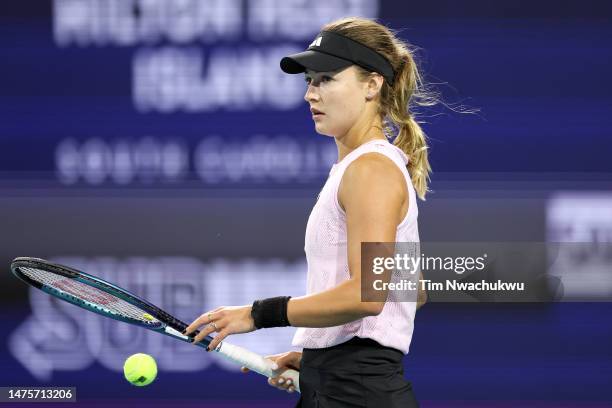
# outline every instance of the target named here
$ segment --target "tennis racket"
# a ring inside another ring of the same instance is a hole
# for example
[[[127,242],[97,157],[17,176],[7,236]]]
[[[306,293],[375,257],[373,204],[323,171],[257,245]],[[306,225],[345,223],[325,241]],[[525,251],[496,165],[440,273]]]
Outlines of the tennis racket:
[[[13,274],[25,282],[49,294],[87,310],[110,318],[128,323],[161,333],[186,342],[192,343],[198,331],[189,336],[182,334],[188,325],[161,309],[141,298],[119,287],[101,279],[69,267],[52,263],[38,258],[20,257],[13,260],[11,267]],[[258,354],[241,347],[222,341],[215,349],[220,355],[233,362],[270,378],[276,374],[272,368],[273,362]],[[299,391],[299,371],[290,369],[283,372],[281,376],[292,379],[296,391]],[[214,338],[208,336],[196,345],[206,348]]]

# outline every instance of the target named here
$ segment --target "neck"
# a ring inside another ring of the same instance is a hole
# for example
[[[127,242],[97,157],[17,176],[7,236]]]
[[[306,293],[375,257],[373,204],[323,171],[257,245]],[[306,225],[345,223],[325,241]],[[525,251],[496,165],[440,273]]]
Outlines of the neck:
[[[374,117],[367,121],[367,125],[356,126],[360,124],[354,126],[344,135],[340,137],[336,137],[335,139],[338,151],[338,163],[352,151],[367,142],[378,139],[387,140],[382,128],[382,124],[379,117]]]

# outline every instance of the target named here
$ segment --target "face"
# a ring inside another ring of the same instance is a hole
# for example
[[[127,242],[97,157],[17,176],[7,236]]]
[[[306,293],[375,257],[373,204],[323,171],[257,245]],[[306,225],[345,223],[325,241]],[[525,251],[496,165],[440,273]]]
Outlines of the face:
[[[309,103],[316,130],[319,134],[336,137],[344,136],[355,125],[364,112],[366,104],[367,85],[358,79],[358,72],[354,65],[341,70],[328,72],[322,72],[306,71],[305,78],[307,85],[307,90],[304,98]]]

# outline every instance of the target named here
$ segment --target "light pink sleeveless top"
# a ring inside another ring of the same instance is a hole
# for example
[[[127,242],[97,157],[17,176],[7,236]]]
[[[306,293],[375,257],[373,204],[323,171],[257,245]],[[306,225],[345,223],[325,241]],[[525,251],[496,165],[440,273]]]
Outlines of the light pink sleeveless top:
[[[337,194],[342,177],[349,164],[364,154],[374,152],[382,154],[392,160],[404,174],[409,196],[409,206],[406,216],[397,227],[396,242],[419,242],[418,226],[417,222],[418,212],[415,191],[406,167],[409,158],[398,148],[385,140],[374,140],[359,146],[331,168],[330,174],[308,219],[305,237],[305,250],[308,268],[307,277],[307,294],[312,294],[333,288],[350,277],[347,256],[347,238],[346,215],[339,204]],[[325,348],[345,342],[353,337],[370,338],[383,345],[408,353],[413,331],[416,308],[416,302],[387,302],[379,315],[366,317],[343,325],[324,328],[297,328],[292,345],[304,348]]]

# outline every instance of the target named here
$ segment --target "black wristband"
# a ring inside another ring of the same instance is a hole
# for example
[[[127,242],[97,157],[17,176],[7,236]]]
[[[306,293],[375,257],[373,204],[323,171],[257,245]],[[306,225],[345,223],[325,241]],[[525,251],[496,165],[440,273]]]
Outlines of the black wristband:
[[[251,315],[254,321],[254,324],[257,329],[290,326],[287,315],[287,306],[291,296],[282,296],[280,297],[268,298],[254,301],[252,306]]]

